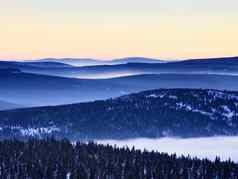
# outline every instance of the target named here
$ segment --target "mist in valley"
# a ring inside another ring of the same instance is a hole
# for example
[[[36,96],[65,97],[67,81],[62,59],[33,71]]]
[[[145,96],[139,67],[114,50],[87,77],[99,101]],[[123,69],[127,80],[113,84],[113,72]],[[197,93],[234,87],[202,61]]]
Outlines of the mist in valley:
[[[217,155],[222,160],[227,160],[231,159],[233,161],[238,162],[238,136],[232,137],[225,137],[221,136],[219,137],[215,137],[193,138],[186,138],[188,139],[180,138],[161,138],[157,139],[141,138],[136,139],[118,140],[99,140],[95,142],[106,145],[108,144],[119,147],[124,147],[126,146],[132,149],[133,145],[136,149],[151,151],[155,151],[167,153],[171,154],[175,154],[175,153],[179,156],[183,155],[186,156],[197,157],[201,159],[207,158],[214,161]]]

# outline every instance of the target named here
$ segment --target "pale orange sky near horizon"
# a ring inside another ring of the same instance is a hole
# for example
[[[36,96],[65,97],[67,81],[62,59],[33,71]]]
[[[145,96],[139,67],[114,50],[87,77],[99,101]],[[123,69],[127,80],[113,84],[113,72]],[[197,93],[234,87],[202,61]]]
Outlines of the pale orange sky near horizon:
[[[132,56],[139,56],[166,59],[177,59],[234,56],[238,56],[238,0],[225,1],[203,0],[198,1],[186,0],[175,1],[173,0],[142,0],[138,1],[134,0],[122,0],[120,1],[108,0],[95,1],[91,0],[86,1],[78,0],[53,0],[49,1],[43,0],[39,1],[35,0],[12,0],[6,1],[0,0],[0,59],[32,59],[50,57],[63,58],[63,57],[108,59]]]

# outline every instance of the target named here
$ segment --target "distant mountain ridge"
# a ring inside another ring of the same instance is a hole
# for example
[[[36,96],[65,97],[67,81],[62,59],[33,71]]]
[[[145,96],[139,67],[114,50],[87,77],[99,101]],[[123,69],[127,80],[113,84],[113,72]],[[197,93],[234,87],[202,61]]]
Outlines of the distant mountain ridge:
[[[0,67],[3,68],[10,67],[11,65],[17,67],[22,67],[20,66],[25,67],[23,66],[27,67],[31,67],[48,68],[56,68],[61,67],[61,68],[65,67],[69,67],[72,66],[64,63],[58,62],[52,62],[48,61],[44,62],[44,61],[42,62],[38,61],[40,62],[34,61],[0,61],[0,65],[1,65]]]
[[[235,57],[226,57],[208,58],[188,59],[168,60],[163,60],[154,58],[142,57],[131,57],[117,58],[110,60],[104,60],[88,58],[48,58],[36,60],[31,60],[34,62],[55,62],[78,66],[87,66],[106,65],[117,65],[131,63],[180,63],[188,63],[186,64],[197,63],[209,64],[212,63],[237,63],[238,57],[238,56],[233,56]]]
[[[87,58],[49,58],[37,60],[34,61],[39,62],[56,62],[63,63],[75,66],[88,66],[107,65],[114,65],[130,63],[165,63],[166,61],[156,59],[152,58],[138,57],[126,57],[124,58],[108,60],[103,60]]]
[[[16,104],[4,101],[0,100],[0,111],[5,110],[7,110],[19,108],[23,108],[23,106]]]
[[[197,59],[192,59],[177,61],[179,62],[189,64],[195,63],[208,64],[215,64],[219,63],[220,65],[220,63],[233,64],[238,64],[238,56],[233,56],[235,57],[221,57],[213,58],[201,59],[203,58]],[[174,62],[176,62],[175,60]]]
[[[38,106],[53,105],[66,104],[90,101],[104,99],[112,97],[117,97],[126,94],[147,90],[159,88],[209,88],[227,90],[238,90],[238,76],[219,75],[185,74],[179,74],[139,75],[119,78],[94,80],[84,79],[67,78],[35,74],[21,72],[20,70],[1,69],[0,72],[0,99],[6,101],[10,101],[17,104],[25,106]]]
[[[39,62],[52,62],[68,64],[74,66],[91,66],[104,64],[103,61],[94,59],[86,58],[43,58],[45,59],[34,60],[32,61]]]
[[[158,63],[167,63],[168,61],[156,59],[154,58],[136,57],[125,57],[127,58],[123,58],[111,60],[111,63],[114,64],[119,64],[134,63],[153,63],[151,64]]]
[[[204,89],[160,89],[141,92],[107,100],[76,104],[51,107],[32,108],[7,111],[0,112],[0,123],[1,129],[0,133],[1,137],[12,136],[22,137],[31,136],[41,136],[55,135],[61,137],[67,137],[71,139],[106,139],[115,138],[113,139],[147,137],[151,138],[160,137],[194,137],[224,135],[238,135],[238,92],[224,91]]]
[[[74,78],[95,79],[112,78],[116,77],[136,75],[145,74],[166,74],[170,73],[177,74],[208,74],[231,75],[238,75],[238,57],[231,57],[229,58],[201,59],[192,60],[164,63],[150,63],[142,58],[140,59],[140,63],[132,63],[133,59],[126,59],[118,60],[120,64],[100,65],[96,65],[77,67],[69,65],[59,62],[24,62],[25,63],[17,62],[0,62],[0,68],[17,68],[24,72],[41,74],[55,76],[67,77]],[[147,63],[143,63],[145,60]],[[49,65],[46,63],[50,63]]]

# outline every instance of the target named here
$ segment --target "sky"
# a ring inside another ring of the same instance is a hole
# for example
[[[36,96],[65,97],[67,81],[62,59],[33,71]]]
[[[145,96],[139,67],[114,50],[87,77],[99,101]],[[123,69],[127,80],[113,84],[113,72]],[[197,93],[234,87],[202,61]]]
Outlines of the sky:
[[[40,0],[0,0],[0,59],[34,59],[50,57],[63,58],[63,57],[108,59],[132,56],[139,56],[166,59],[178,59],[211,57],[232,56],[238,56],[238,0],[145,0]]]

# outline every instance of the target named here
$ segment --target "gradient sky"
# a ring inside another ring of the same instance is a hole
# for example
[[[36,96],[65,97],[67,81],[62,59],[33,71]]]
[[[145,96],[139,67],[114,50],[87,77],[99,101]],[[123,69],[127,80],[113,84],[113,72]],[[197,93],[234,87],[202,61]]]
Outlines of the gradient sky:
[[[0,59],[28,59],[50,57],[86,57],[108,59],[117,57],[134,56],[140,56],[171,59],[224,56],[234,56],[238,55],[238,0],[127,0],[18,0],[0,0]]]

